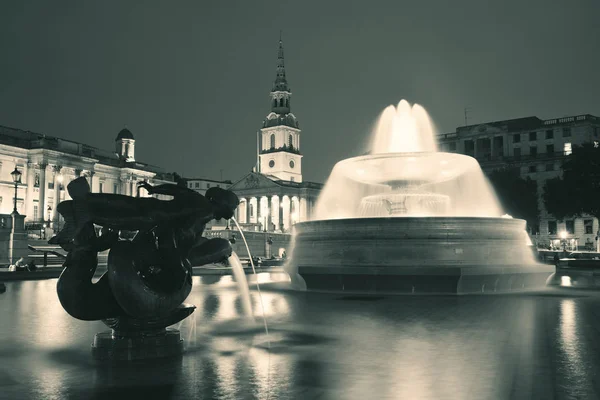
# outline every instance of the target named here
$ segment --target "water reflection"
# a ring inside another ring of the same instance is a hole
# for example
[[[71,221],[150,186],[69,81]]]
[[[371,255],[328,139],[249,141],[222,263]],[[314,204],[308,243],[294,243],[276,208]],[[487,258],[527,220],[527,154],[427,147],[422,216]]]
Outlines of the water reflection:
[[[592,368],[590,364],[589,351],[589,347],[585,342],[584,323],[582,320],[584,312],[579,303],[578,305],[574,299],[566,299],[561,301],[560,306],[559,327],[559,343],[560,347],[559,358],[560,362],[558,366],[560,372],[558,381],[558,385],[567,393],[574,398],[591,398],[595,396],[592,385],[597,373],[596,368]]]
[[[599,323],[593,312],[600,304],[600,295],[576,298],[551,296],[381,297],[374,301],[353,301],[328,294],[262,291],[265,313],[270,329],[271,352],[261,322],[244,323],[235,282],[228,278],[206,286],[197,278],[188,301],[199,308],[179,325],[187,352],[181,359],[123,367],[96,366],[91,360],[90,345],[95,333],[107,329],[99,322],[85,322],[72,319],[62,309],[56,297],[56,280],[7,283],[8,289],[0,300],[0,399],[130,397],[136,392],[168,398],[209,398],[224,399],[257,398],[285,399],[312,398],[408,399],[555,398],[597,398],[593,381],[600,368],[600,346],[596,345]],[[262,313],[257,291],[251,290],[252,305],[256,318]]]

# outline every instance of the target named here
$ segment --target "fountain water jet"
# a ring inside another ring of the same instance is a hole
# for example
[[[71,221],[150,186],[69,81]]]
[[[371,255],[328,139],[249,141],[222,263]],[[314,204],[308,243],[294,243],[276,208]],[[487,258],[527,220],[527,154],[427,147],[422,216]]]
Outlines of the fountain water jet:
[[[340,161],[335,166],[318,200],[313,221],[294,225],[294,246],[287,268],[293,281],[304,281],[308,289],[365,291],[372,292],[439,292],[444,293],[501,292],[543,285],[554,269],[537,263],[526,241],[525,220],[501,218],[504,213],[491,186],[474,158],[459,154],[438,152],[433,125],[425,109],[402,100],[397,107],[389,106],[383,112],[374,131],[369,154]]]

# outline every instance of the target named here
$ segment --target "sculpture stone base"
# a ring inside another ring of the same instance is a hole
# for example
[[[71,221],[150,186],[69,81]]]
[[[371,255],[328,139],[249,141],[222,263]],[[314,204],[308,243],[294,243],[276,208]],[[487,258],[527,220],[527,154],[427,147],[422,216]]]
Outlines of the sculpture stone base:
[[[183,353],[183,341],[180,336],[180,330],[169,328],[154,332],[146,332],[131,336],[122,335],[114,331],[103,332],[96,334],[92,346],[92,354],[94,358],[99,361],[126,361],[145,360],[178,356]]]

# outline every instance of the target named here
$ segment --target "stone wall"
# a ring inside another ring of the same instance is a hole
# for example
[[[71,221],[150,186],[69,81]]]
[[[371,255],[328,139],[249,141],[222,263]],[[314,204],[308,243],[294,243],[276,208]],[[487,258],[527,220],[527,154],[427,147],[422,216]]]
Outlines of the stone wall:
[[[288,256],[290,252],[291,234],[271,233],[244,231],[244,235],[248,243],[252,256],[259,257],[265,257],[269,258],[273,256],[281,256],[281,252],[285,251]],[[204,236],[210,238],[220,237],[230,240],[235,236],[235,241],[232,245],[234,252],[241,258],[248,258],[248,254],[243,240],[239,231],[235,230],[211,230],[205,232]]]

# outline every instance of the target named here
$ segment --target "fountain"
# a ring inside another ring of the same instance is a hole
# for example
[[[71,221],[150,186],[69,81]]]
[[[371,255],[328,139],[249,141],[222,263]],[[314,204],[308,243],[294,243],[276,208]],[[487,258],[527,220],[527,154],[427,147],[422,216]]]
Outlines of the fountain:
[[[397,107],[389,106],[383,112],[375,129],[370,154],[340,161],[335,166],[318,200],[314,220],[294,225],[294,246],[287,269],[295,286],[318,290],[369,292],[448,293],[478,293],[503,292],[543,286],[555,268],[537,263],[527,240],[525,221],[504,216],[499,201],[476,160],[466,155],[438,152],[433,125],[425,109],[402,100]]]

